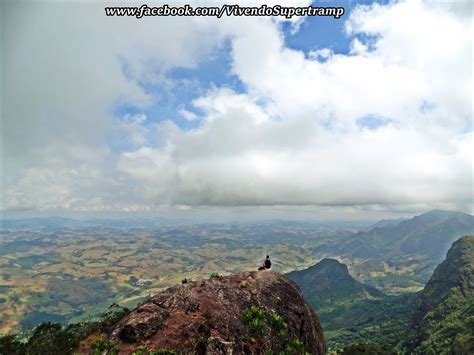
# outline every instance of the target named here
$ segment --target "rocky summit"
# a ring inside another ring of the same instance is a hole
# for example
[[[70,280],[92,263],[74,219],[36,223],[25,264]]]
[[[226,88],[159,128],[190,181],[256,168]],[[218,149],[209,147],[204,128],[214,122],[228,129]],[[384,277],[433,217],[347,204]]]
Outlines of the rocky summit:
[[[230,276],[214,276],[209,279],[185,284],[169,288],[143,303],[121,319],[112,329],[109,338],[118,343],[123,351],[130,352],[141,346],[153,351],[173,351],[178,353],[211,354],[262,354],[268,351],[275,353],[283,351],[305,351],[311,354],[323,354],[325,350],[325,342],[322,329],[314,311],[305,301],[301,292],[297,285],[284,275],[271,271],[259,271],[257,272],[246,272]]]

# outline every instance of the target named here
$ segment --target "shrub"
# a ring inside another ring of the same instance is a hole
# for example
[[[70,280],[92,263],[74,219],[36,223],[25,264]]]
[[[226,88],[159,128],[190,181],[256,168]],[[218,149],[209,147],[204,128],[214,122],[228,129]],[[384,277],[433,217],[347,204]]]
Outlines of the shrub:
[[[61,354],[69,354],[79,347],[80,341],[86,339],[90,334],[100,332],[108,329],[126,314],[129,310],[114,303],[107,308],[98,321],[90,321],[64,326],[58,323],[47,322],[41,324],[34,328],[29,337],[27,342],[19,342],[14,335],[9,335],[0,337],[0,354],[15,354],[46,354],[50,355]],[[115,354],[113,347],[106,353],[111,354]]]
[[[278,340],[283,341],[287,338],[287,330],[288,326],[286,322],[285,323],[283,319],[277,312],[273,311],[269,318],[269,321],[272,328],[275,332],[277,336]]]
[[[132,355],[148,355],[149,353],[147,345],[139,345],[132,353]]]
[[[281,349],[287,344],[283,351],[277,352],[281,355],[306,355],[303,343],[298,339],[289,342],[288,335],[288,325],[278,313],[274,311],[268,315],[263,307],[251,306],[244,311],[242,315],[242,323],[248,326],[248,334],[244,337],[248,340],[254,338],[262,351],[263,349],[264,338],[267,334],[267,330],[270,328],[280,343],[275,349],[268,349],[263,353],[266,355],[274,355],[274,350]]]
[[[25,348],[24,344],[18,341],[14,335],[6,335],[1,337],[0,338],[0,354],[21,354],[25,353]]]
[[[155,351],[151,350],[148,349],[147,345],[141,345],[136,348],[134,352],[132,352],[132,355],[174,355],[178,354],[175,351],[171,350],[163,349],[159,349]]]
[[[151,351],[149,355],[176,355],[177,353],[175,351],[171,350],[164,349],[161,349],[157,350],[152,352]]]
[[[109,306],[105,312],[101,314],[101,318],[100,322],[104,324],[105,325],[110,325],[115,323],[119,320],[129,312],[129,309],[118,305],[117,303],[114,303]]]
[[[251,338],[259,338],[264,337],[267,333],[265,329],[265,310],[261,307],[251,306],[245,310],[242,316],[242,322],[248,326],[248,332],[247,336]]]
[[[373,344],[354,344],[348,347],[345,347],[341,353],[343,355],[383,355],[387,354],[384,350],[377,346]]]
[[[92,355],[102,355],[105,351],[107,355],[118,355],[120,351],[120,349],[116,343],[100,338],[94,341],[91,345],[91,347]]]
[[[281,355],[305,355],[310,353],[305,352],[304,346],[302,342],[298,339],[294,339],[294,340],[290,342]]]
[[[33,332],[25,346],[26,348],[26,354],[48,354],[52,355],[57,354],[63,354],[72,353],[79,345],[80,341],[74,332],[67,327],[63,329],[62,324],[46,322],[48,323],[43,323],[35,328]]]

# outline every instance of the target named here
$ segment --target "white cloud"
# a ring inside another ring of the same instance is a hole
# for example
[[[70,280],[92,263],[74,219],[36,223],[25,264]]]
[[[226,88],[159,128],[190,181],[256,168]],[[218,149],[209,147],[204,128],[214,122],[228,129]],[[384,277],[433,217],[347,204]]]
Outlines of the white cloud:
[[[472,143],[470,134],[459,136],[449,152],[441,150],[421,132],[414,130],[402,130],[391,125],[385,126],[374,131],[369,130],[341,133],[324,129],[309,119],[281,121],[269,120],[262,121],[255,113],[260,108],[248,98],[247,106],[254,105],[254,111],[246,109],[244,104],[233,108],[228,90],[224,90],[223,96],[230,107],[221,109],[205,126],[192,132],[178,132],[166,149],[147,149],[125,154],[121,161],[121,169],[144,183],[149,184],[161,199],[167,203],[194,205],[269,205],[273,204],[358,205],[416,205],[422,203],[426,209],[432,204],[447,206],[450,202],[463,207],[469,206],[470,196],[465,194],[471,185],[468,150]],[[234,99],[243,100],[243,96],[234,94]],[[219,93],[211,92],[212,99]],[[165,185],[167,191],[160,191]]]
[[[368,50],[369,52],[369,47],[368,45],[363,43],[357,38],[356,38],[352,41],[351,46],[351,48],[350,53],[354,55],[362,55],[367,54]]]
[[[318,60],[326,60],[332,57],[334,53],[331,49],[325,48],[317,50],[313,50],[308,53],[308,57],[311,59]]]
[[[456,8],[414,0],[356,8],[346,23],[347,34],[353,38],[350,54],[342,55],[325,48],[307,55],[286,47],[279,23],[268,19],[245,18],[216,21],[206,19],[150,21],[95,20],[91,29],[81,25],[81,14],[67,20],[51,15],[47,27],[40,10],[13,14],[9,28],[23,20],[45,27],[34,36],[32,26],[25,26],[22,31],[7,33],[6,82],[15,85],[6,108],[5,132],[11,132],[6,142],[9,172],[4,189],[4,208],[99,210],[152,210],[160,205],[193,206],[258,206],[288,205],[343,206],[350,208],[413,210],[440,208],[472,209],[472,119],[471,18]],[[130,116],[119,121],[120,137],[131,145],[115,162],[104,137],[114,124],[110,110],[114,103],[121,100],[142,108],[157,100],[139,84],[159,84],[170,67],[193,67],[223,41],[231,39],[232,72],[248,87],[247,93],[237,93],[228,88],[215,87],[204,95],[184,105],[178,114],[191,121],[199,118],[186,108],[192,106],[201,111],[197,128],[185,131],[169,120],[153,125],[152,117]],[[365,116],[382,117],[387,124],[371,129],[357,124]],[[74,29],[56,42],[47,42],[35,47],[40,37],[51,38],[62,27]],[[30,51],[37,53],[33,66],[28,61]],[[56,60],[49,54],[56,50],[62,50]],[[35,71],[39,64],[44,64],[44,71]],[[117,58],[121,58],[126,64],[123,68]]]
[[[237,31],[233,41],[233,70],[249,87],[249,94],[236,94],[227,89],[215,90],[194,102],[195,106],[206,111],[205,124],[196,130],[175,134],[166,150],[148,151],[173,164],[166,169],[157,164],[157,171],[172,171],[165,200],[171,203],[221,205],[308,204],[323,205],[375,205],[414,208],[446,207],[472,209],[472,169],[470,151],[472,147],[472,133],[465,133],[465,126],[471,118],[467,110],[470,76],[465,73],[470,45],[469,22],[458,22],[454,14],[416,2],[404,2],[386,6],[361,7],[353,13],[347,24],[349,33],[377,36],[369,46],[354,38],[351,55],[336,55],[325,49],[313,55],[327,59],[324,63],[305,58],[301,52],[285,48],[279,29],[269,22],[248,22],[243,31]],[[361,128],[356,123],[365,115],[381,116],[390,120],[388,125],[372,130]],[[441,38],[450,38],[449,51],[443,51],[430,34],[440,32],[439,23],[443,23]],[[446,68],[450,75],[436,72],[436,68]],[[453,102],[462,103],[459,108]]]
[[[120,135],[117,139],[124,141],[129,141],[134,144],[139,146],[147,143],[147,136],[150,130],[143,125],[147,119],[146,115],[142,113],[138,113],[133,115],[127,114],[116,124]]]
[[[184,118],[189,121],[194,121],[199,119],[199,117],[193,112],[189,111],[184,108],[180,108],[182,109],[179,109],[178,114]]]
[[[115,120],[113,109],[119,105],[145,108],[159,99],[145,89],[143,84],[161,80],[165,71],[173,66],[193,67],[221,40],[205,22],[197,27],[194,20],[171,18],[137,20],[133,18],[107,18],[104,14],[105,3],[74,3],[68,4],[6,1],[0,4],[3,16],[2,63],[3,82],[2,149],[3,168],[1,201],[4,209],[44,209],[51,205],[68,209],[72,206],[64,193],[52,194],[53,190],[74,191],[80,195],[73,197],[82,201],[86,190],[69,187],[81,186],[92,170],[99,169],[111,185],[118,181],[110,161],[115,158],[109,148],[109,136],[120,140],[126,137],[133,145],[145,144],[146,129],[138,121]],[[107,204],[113,205],[115,197],[89,186]],[[73,170],[78,166],[87,165],[91,169],[82,169],[80,175],[64,173]],[[50,180],[42,178],[50,175]]]

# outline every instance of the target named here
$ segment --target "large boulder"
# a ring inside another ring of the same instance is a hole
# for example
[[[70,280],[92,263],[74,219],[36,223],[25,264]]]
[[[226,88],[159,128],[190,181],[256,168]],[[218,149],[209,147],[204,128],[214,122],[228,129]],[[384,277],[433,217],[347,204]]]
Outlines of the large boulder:
[[[244,272],[237,275],[213,278],[173,287],[158,294],[129,313],[112,328],[110,336],[126,352],[132,351],[140,345],[146,345],[149,350],[173,350],[179,353],[210,354],[238,354],[242,353],[257,354],[272,350],[274,354],[301,343],[305,351],[312,354],[324,354],[325,344],[322,328],[312,308],[306,303],[300,290],[296,284],[284,275],[270,271],[257,272]],[[261,327],[263,331],[260,335],[252,334],[250,326],[241,320],[244,312],[252,306],[258,307],[265,317]],[[278,334],[278,327],[272,325],[271,314],[278,314],[287,326],[283,334]]]

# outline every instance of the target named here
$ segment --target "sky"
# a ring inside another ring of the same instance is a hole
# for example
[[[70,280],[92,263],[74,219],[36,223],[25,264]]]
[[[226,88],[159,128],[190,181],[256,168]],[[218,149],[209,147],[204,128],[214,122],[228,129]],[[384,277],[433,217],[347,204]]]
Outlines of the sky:
[[[80,2],[2,1],[0,7],[1,41],[1,182],[0,209],[3,216],[40,215],[119,215],[270,216],[293,218],[323,216],[361,217],[415,214],[437,208],[473,213],[472,3],[468,1],[343,1],[273,0],[267,5],[302,6],[344,6],[345,12],[341,18],[319,17],[286,19],[273,17],[164,17],[122,18],[105,16],[104,2]],[[241,1],[239,5],[260,5],[258,1]],[[164,4],[148,1],[148,6]],[[201,0],[190,5],[206,5]]]

